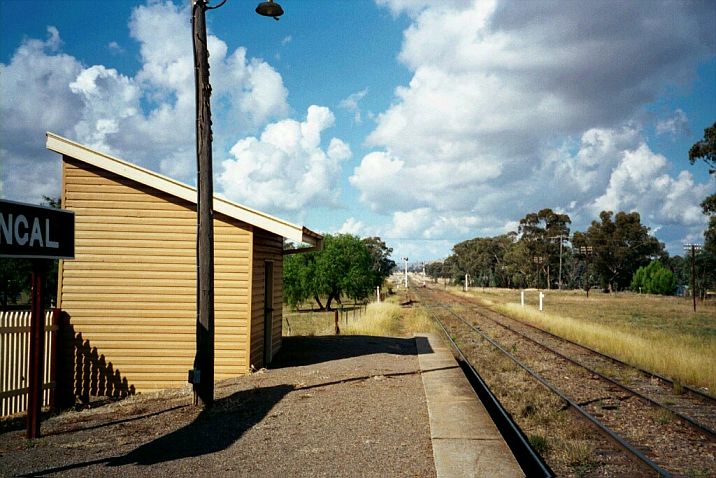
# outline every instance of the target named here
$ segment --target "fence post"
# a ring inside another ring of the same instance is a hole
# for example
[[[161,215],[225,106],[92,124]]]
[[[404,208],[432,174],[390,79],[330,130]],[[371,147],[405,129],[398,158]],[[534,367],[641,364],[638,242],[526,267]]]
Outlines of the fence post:
[[[53,308],[51,316],[51,350],[52,354],[49,361],[50,365],[50,378],[51,386],[49,394],[49,408],[54,411],[57,410],[57,389],[58,385],[57,372],[57,362],[60,358],[58,351],[58,336],[60,332],[59,326],[60,318],[60,308]]]
[[[339,321],[338,313],[338,309],[334,309],[334,313],[335,329],[335,335],[339,335],[340,334]]]

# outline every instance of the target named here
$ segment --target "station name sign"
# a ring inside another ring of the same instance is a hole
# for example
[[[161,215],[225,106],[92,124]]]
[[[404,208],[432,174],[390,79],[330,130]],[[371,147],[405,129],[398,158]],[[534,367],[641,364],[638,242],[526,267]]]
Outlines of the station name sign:
[[[0,257],[32,258],[47,259],[74,259],[75,247],[74,235],[75,217],[74,212],[4,200],[0,200]]]

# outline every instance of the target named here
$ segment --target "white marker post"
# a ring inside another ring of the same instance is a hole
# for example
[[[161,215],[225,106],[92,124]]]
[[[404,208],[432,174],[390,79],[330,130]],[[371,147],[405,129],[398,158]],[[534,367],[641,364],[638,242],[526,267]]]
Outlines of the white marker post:
[[[408,257],[403,257],[404,265],[404,284],[406,289],[408,289]]]
[[[380,290],[380,286],[377,286],[376,289],[376,300],[379,304],[381,301]]]
[[[543,300],[545,296],[544,293],[540,292],[539,295],[539,311],[543,311]]]

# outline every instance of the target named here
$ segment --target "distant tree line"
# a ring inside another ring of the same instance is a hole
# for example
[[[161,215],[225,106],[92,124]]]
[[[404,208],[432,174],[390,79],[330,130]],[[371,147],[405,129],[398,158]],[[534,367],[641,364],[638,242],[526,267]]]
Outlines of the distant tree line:
[[[561,287],[571,289],[597,286],[607,292],[630,289],[647,293],[673,294],[679,285],[685,286],[691,283],[691,257],[669,256],[663,244],[650,234],[649,228],[641,224],[639,212],[602,211],[586,231],[570,233],[570,217],[547,208],[527,215],[520,220],[517,231],[494,237],[476,238],[458,243],[453,247],[451,255],[444,260],[425,264],[426,273],[434,279],[445,278],[464,285],[466,273],[471,285],[515,288],[528,287],[551,288]],[[703,246],[695,255],[696,289],[701,292],[716,286],[716,194],[711,194],[701,204],[703,212],[709,219]],[[689,159],[692,164],[701,159],[710,167],[709,173],[716,176],[716,123],[705,130],[704,139],[696,143],[689,151]]]
[[[618,291],[628,289],[649,293],[673,294],[679,286],[690,282],[690,259],[679,256],[670,257],[663,244],[649,233],[649,228],[641,224],[638,212],[619,212],[603,211],[586,231],[570,233],[570,217],[547,208],[527,215],[520,222],[517,231],[494,237],[476,238],[458,243],[452,249],[452,254],[444,260],[425,264],[426,274],[434,279],[445,278],[457,284],[464,284],[466,274],[471,286],[519,288],[531,287],[548,289],[561,287],[567,289],[598,287],[605,291]],[[700,291],[716,282],[713,266],[714,259],[705,247],[697,255],[697,285]]]

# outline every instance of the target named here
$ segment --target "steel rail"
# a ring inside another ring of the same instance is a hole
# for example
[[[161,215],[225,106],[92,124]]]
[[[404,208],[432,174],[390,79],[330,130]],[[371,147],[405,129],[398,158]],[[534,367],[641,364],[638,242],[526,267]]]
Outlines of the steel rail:
[[[617,381],[566,355],[539,341],[534,338],[516,330],[511,327],[496,320],[490,317],[484,315],[482,316],[499,326],[527,340],[577,366],[582,368],[629,393],[634,395],[657,407],[663,408],[696,428],[712,436],[716,436],[716,434],[712,429],[677,411]],[[629,367],[627,364],[623,364]]]
[[[465,325],[486,340],[505,355],[517,365],[524,370],[536,380],[558,396],[592,423],[602,432],[616,442],[623,448],[636,457],[643,463],[663,477],[671,477],[672,475],[648,458],[642,452],[635,448],[615,432],[607,427],[586,411],[581,406],[523,363],[500,345],[467,322],[461,317],[449,308],[441,304],[440,305],[446,310]],[[435,318],[439,324],[441,322]]]
[[[525,474],[530,477],[537,476],[551,478],[556,476],[552,470],[530,444],[528,439],[503,407],[476,370],[474,368],[458,345],[452,338],[445,327],[434,315],[433,320],[440,326],[451,345],[460,357],[460,364],[470,383],[503,436]]]
[[[615,363],[623,365],[632,368],[645,374],[656,378],[664,382],[664,383],[674,385],[674,381],[660,374],[627,363],[619,359],[589,347],[558,335],[525,322],[521,322],[523,325],[544,333],[555,338],[566,342],[603,357]],[[686,384],[680,384],[684,389],[709,401],[716,402],[716,398],[698,389]],[[492,312],[498,315],[506,317],[505,315],[488,308]],[[474,304],[470,305],[473,307],[481,307]]]

